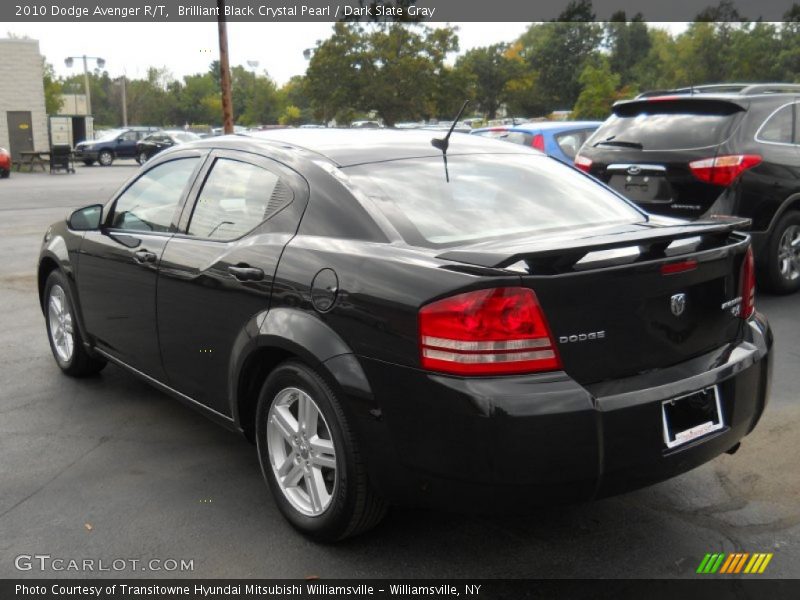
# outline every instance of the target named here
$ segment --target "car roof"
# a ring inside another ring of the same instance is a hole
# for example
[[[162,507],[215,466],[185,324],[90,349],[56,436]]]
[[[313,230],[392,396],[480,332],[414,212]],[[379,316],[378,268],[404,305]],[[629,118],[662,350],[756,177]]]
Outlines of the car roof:
[[[581,129],[591,127],[599,127],[603,121],[535,121],[513,125],[499,125],[473,129],[471,133],[478,133],[488,131],[565,131],[575,129]]]
[[[441,156],[441,151],[431,145],[431,139],[443,137],[446,133],[442,131],[375,129],[370,130],[348,129],[286,129],[256,132],[249,132],[242,137],[285,145],[289,145],[312,152],[325,157],[339,166],[344,166],[418,157]],[[450,137],[448,155],[462,154],[489,153],[518,154],[533,152],[521,146],[506,144],[499,146],[496,141],[476,136],[454,132]]]
[[[515,125],[508,128],[509,130],[520,131],[567,131],[575,129],[582,129],[592,127],[599,127],[603,121],[547,121],[545,122],[532,122]]]

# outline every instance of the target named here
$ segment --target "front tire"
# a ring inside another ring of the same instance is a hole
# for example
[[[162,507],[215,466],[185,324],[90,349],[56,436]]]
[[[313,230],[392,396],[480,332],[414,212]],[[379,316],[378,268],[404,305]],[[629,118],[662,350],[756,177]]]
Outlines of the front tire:
[[[137,161],[139,165],[143,165],[147,162],[148,158],[148,156],[146,152],[143,151],[138,153],[137,157]]]
[[[766,280],[767,288],[774,293],[785,294],[796,292],[800,287],[800,211],[791,211],[781,217],[767,245],[766,266]]]
[[[256,418],[256,441],[262,473],[282,514],[297,530],[318,541],[338,541],[364,532],[378,524],[386,512],[385,505],[372,488],[357,444],[336,394],[317,372],[300,362],[292,360],[279,365],[266,380],[260,394]]]
[[[106,149],[101,151],[98,155],[98,161],[101,166],[110,166],[113,162],[114,157],[112,152]]]
[[[44,291],[44,302],[45,316],[48,338],[53,355],[60,369],[68,375],[76,377],[83,377],[97,373],[105,367],[107,361],[90,356],[86,350],[78,327],[66,277],[59,270],[55,270],[48,276]]]

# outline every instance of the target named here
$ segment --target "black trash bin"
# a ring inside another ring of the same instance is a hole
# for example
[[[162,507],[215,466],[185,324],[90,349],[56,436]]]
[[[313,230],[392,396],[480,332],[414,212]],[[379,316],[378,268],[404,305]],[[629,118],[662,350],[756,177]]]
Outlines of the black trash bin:
[[[69,144],[56,144],[51,147],[50,158],[50,173],[62,170],[66,171],[68,173],[75,173],[72,149]]]

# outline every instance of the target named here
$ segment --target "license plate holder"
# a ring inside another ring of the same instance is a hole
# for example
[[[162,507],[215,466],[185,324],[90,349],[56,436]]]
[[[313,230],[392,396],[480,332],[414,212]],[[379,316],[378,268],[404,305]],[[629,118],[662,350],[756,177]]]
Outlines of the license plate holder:
[[[663,401],[661,407],[664,443],[668,449],[673,449],[720,430],[725,426],[718,386],[712,386],[699,391]]]
[[[660,175],[648,174],[630,175],[617,173],[612,176],[609,181],[609,186],[613,188],[635,202],[642,203],[664,203],[672,201],[671,194],[668,183],[664,177]]]

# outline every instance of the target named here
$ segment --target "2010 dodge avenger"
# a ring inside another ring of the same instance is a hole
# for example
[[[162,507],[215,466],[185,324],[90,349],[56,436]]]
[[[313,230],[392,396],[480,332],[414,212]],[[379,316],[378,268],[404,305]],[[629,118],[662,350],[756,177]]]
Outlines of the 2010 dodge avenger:
[[[39,292],[53,356],[66,375],[87,376],[113,362],[255,441],[264,476],[282,513],[295,527],[315,539],[338,540],[375,526],[392,503],[452,510],[530,510],[540,504],[602,497],[672,477],[734,449],[758,422],[768,397],[772,337],[767,321],[754,309],[754,269],[749,240],[738,221],[683,221],[649,215],[590,177],[528,148],[461,134],[431,141],[431,131],[290,130],[209,139],[169,149],[153,158],[107,204],[85,207],[47,229],[38,266]]]

